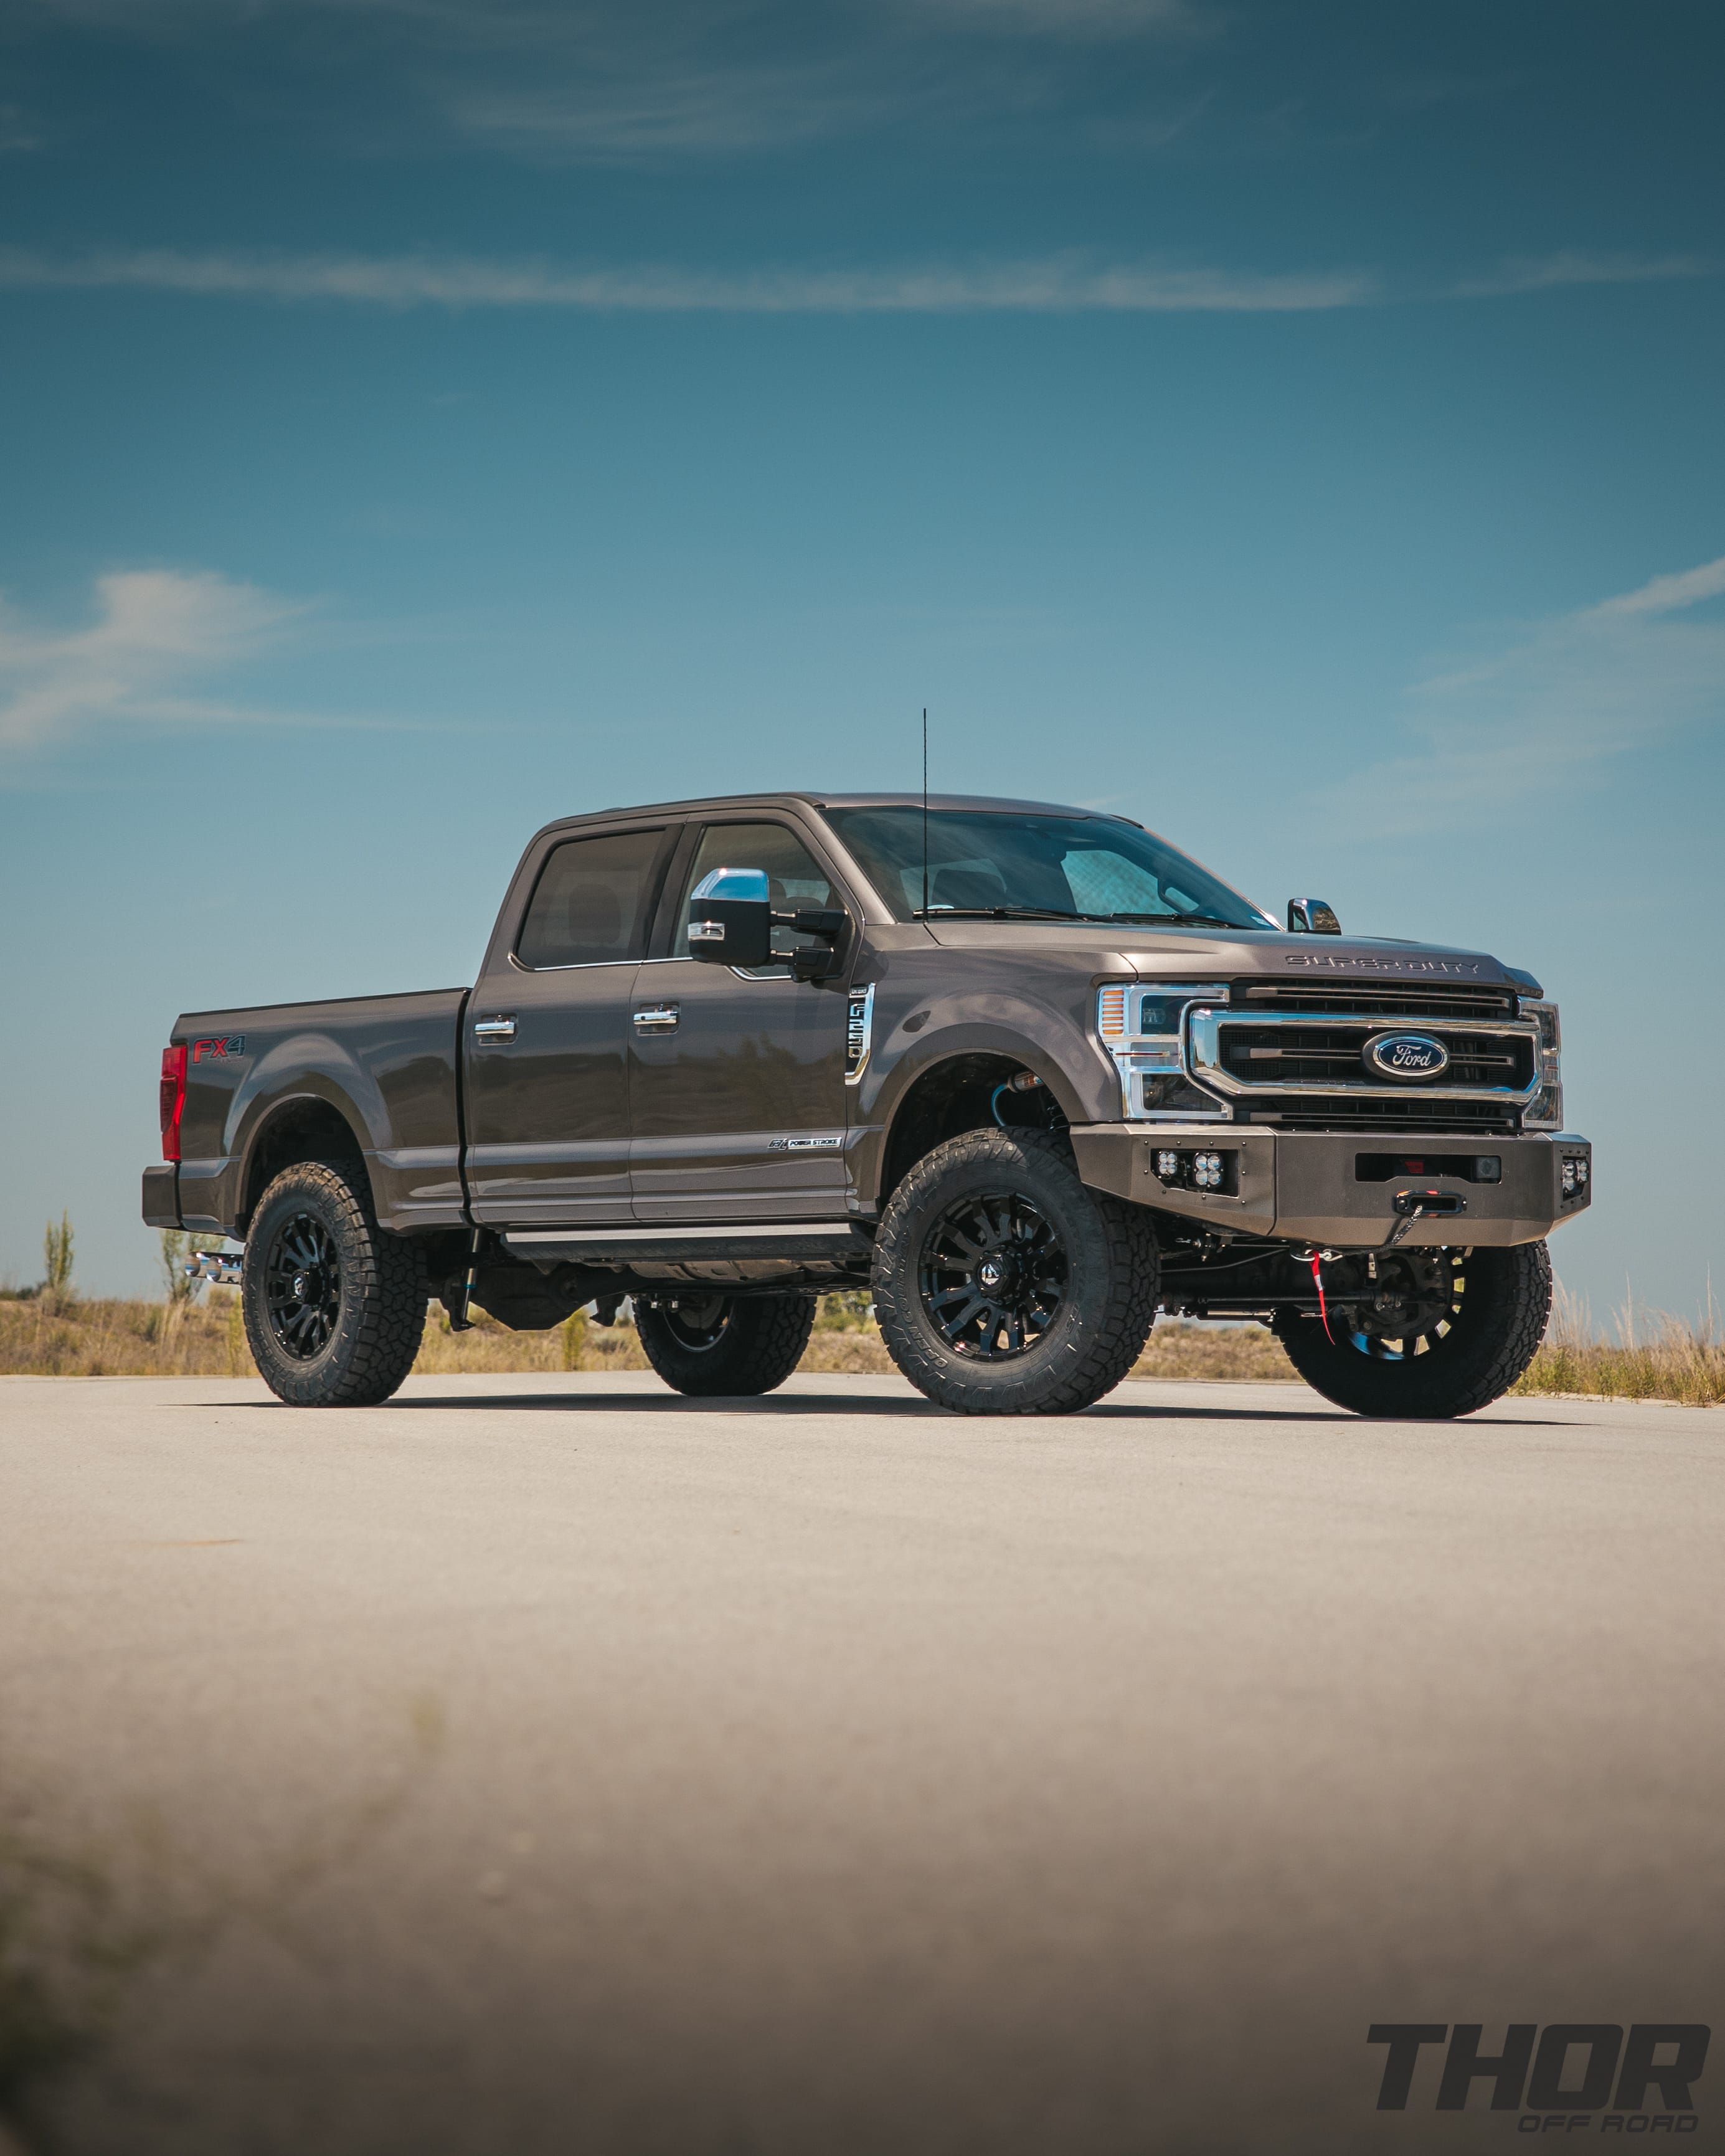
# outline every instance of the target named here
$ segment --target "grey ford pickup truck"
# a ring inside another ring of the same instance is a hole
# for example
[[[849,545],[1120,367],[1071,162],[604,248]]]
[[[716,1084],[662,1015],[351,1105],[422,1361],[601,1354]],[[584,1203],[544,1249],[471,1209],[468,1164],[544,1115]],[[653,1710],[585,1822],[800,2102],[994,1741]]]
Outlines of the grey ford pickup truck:
[[[1454,1417],[1497,1398],[1531,1361],[1549,1314],[1548,1232],[1590,1203],[1591,1147],[1563,1129],[1558,1013],[1532,976],[1478,952],[1345,935],[1321,901],[1293,901],[1286,927],[1131,819],[1036,803],[957,797],[778,793],[610,811],[552,823],[526,849],[473,988],[184,1014],[161,1072],[164,1163],[144,1173],[146,1221],[242,1239],[244,1317],[259,1371],[285,1402],[328,1406],[382,1402],[408,1373],[434,1296],[460,1327],[475,1304],[512,1328],[549,1327],[589,1305],[608,1322],[627,1296],[655,1369],[689,1394],[758,1394],[795,1369],[822,1291],[867,1286],[898,1368],[934,1402],[964,1412],[1065,1413],[1093,1404],[1132,1368],[1158,1311],[1266,1322],[1302,1376],[1333,1401],[1369,1416]]]

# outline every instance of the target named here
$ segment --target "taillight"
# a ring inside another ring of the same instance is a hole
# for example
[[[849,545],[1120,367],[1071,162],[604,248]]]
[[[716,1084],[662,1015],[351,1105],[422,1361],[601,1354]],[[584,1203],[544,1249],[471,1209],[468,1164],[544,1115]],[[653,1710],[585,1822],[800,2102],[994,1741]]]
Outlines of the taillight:
[[[168,1162],[178,1162],[181,1158],[181,1125],[185,1098],[187,1051],[184,1044],[165,1048],[162,1056],[160,1088],[160,1114],[162,1158]]]

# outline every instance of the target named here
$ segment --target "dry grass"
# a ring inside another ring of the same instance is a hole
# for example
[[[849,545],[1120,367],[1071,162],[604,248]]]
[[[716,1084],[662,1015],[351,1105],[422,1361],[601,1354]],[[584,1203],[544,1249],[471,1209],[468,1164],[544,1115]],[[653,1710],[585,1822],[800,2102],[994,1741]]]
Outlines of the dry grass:
[[[1517,1394],[1578,1394],[1673,1401],[1699,1406],[1725,1404],[1725,1344],[1712,1314],[1711,1292],[1707,1319],[1699,1325],[1636,1306],[1630,1299],[1615,1316],[1616,1341],[1599,1339],[1585,1301],[1558,1288],[1548,1332],[1529,1369],[1513,1389]]]
[[[422,1345],[413,1368],[416,1374],[493,1373],[592,1370],[641,1370],[649,1368],[632,1326],[598,1327],[578,1314],[562,1325],[545,1332],[511,1332],[482,1311],[474,1310],[472,1331],[454,1333],[440,1306],[434,1305],[429,1316]]]
[[[205,1304],[77,1299],[45,1295],[26,1301],[0,1300],[0,1373],[63,1375],[253,1375],[255,1368],[245,1341],[237,1295],[229,1292]]]
[[[237,1292],[213,1288],[202,1303],[53,1299],[0,1302],[0,1374],[251,1376],[256,1373],[245,1339]],[[439,1307],[433,1307],[414,1371],[423,1374],[639,1370],[649,1368],[632,1326],[600,1327],[579,1316],[547,1332],[513,1332],[478,1310],[472,1331],[454,1333]],[[1214,1328],[1163,1320],[1158,1326],[1134,1375],[1214,1381],[1288,1381],[1293,1375],[1278,1344],[1260,1327]],[[809,1373],[891,1374],[895,1368],[866,1311],[865,1297],[825,1297],[800,1368]]]
[[[1166,1318],[1158,1320],[1132,1374],[1136,1378],[1238,1383],[1300,1383],[1279,1342],[1260,1325],[1211,1326]]]
[[[198,1303],[121,1301],[0,1301],[0,1373],[49,1375],[255,1376],[255,1367],[246,1342],[238,1292],[214,1288]],[[598,1327],[578,1317],[547,1332],[511,1332],[480,1311],[472,1332],[454,1334],[440,1309],[433,1307],[415,1371],[433,1374],[649,1368],[632,1327]]]
[[[0,1300],[0,1374],[254,1376],[235,1292],[213,1288],[203,1303],[83,1300],[44,1295],[28,1301]],[[1560,1291],[1551,1330],[1529,1370],[1514,1389],[1518,1394],[1590,1394],[1710,1405],[1725,1404],[1725,1341],[1712,1321],[1698,1326],[1630,1307],[1618,1314],[1615,1342],[1598,1339],[1585,1306]],[[414,1370],[425,1374],[642,1370],[649,1368],[632,1326],[600,1327],[579,1316],[547,1332],[512,1332],[479,1311],[472,1331],[457,1335],[434,1306]],[[1143,1378],[1246,1383],[1298,1382],[1279,1343],[1261,1326],[1213,1327],[1163,1319],[1132,1373]],[[860,1297],[826,1297],[800,1368],[808,1373],[891,1374],[895,1368]]]
[[[639,1369],[649,1367],[631,1327],[602,1328],[577,1319],[552,1332],[514,1334],[482,1317],[471,1333],[452,1335],[440,1313],[434,1313],[415,1370],[421,1372]],[[1136,1377],[1223,1382],[1298,1382],[1279,1343],[1260,1327],[1214,1327],[1165,1320],[1158,1323],[1133,1373]],[[827,1297],[798,1368],[810,1373],[894,1374],[896,1369],[876,1329],[848,1297]],[[572,1348],[565,1342],[577,1327]]]

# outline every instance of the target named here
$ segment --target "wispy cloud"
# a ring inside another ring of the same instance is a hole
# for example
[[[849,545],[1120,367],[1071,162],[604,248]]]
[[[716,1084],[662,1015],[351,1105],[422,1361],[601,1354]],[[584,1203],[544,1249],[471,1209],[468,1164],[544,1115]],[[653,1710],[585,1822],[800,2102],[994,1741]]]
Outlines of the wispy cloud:
[[[62,259],[0,249],[0,286],[14,289],[136,290],[292,301],[331,300],[387,307],[559,308],[612,312],[870,313],[1060,312],[1292,312],[1358,305],[1375,295],[1372,280],[1354,271],[1261,275],[1130,264],[1104,265],[1071,254],[975,267],[933,266],[868,270],[783,269],[721,273],[665,267],[572,269],[533,261],[511,263],[452,256],[274,255],[144,249]]]
[[[1191,47],[1213,23],[1212,0],[829,0],[814,8],[799,0],[13,0],[23,17],[71,21],[103,33],[164,43],[235,44],[285,35],[291,50],[301,24],[322,25],[349,67],[379,62],[417,101],[461,135],[531,162],[656,167],[796,149],[809,143],[926,123],[950,128],[1082,102],[1086,85],[1128,45]]]
[[[791,148],[831,136],[861,132],[916,108],[916,90],[901,86],[891,93],[838,68],[788,65],[675,67],[608,75],[593,69],[573,80],[562,79],[451,87],[443,99],[449,119],[460,130],[507,151],[575,162],[651,166],[680,159]]]
[[[1326,796],[1332,811],[1351,820],[1368,810],[1378,829],[1391,832],[1439,827],[1462,814],[1475,822],[1497,810],[1516,811],[1532,793],[1552,794],[1599,781],[1614,760],[1694,726],[1725,724],[1725,619],[1693,617],[1695,610],[1725,595],[1725,557],[1686,571],[1670,574],[1583,609],[1526,626],[1480,660],[1424,680],[1410,691],[1411,731],[1424,744],[1417,752],[1377,765]]]
[[[937,20],[1064,40],[1138,37],[1148,33],[1192,30],[1208,19],[1211,11],[1191,4],[1191,0],[918,0],[918,11]]]
[[[1571,286],[1635,284],[1707,277],[1717,274],[1717,264],[1694,255],[1636,255],[1567,249],[1539,257],[1512,259],[1481,277],[1464,280],[1453,287],[1456,297],[1488,297],[1538,292]]]
[[[1508,295],[1568,285],[1717,275],[1715,265],[1689,257],[1650,260],[1556,256],[1547,265],[1442,288],[1402,290],[1364,269],[1273,272],[1183,267],[1147,260],[1106,262],[1080,250],[1018,259],[861,268],[779,267],[710,271],[668,264],[585,266],[423,252],[401,255],[290,254],[234,249],[129,249],[64,256],[0,247],[0,290],[136,290],[294,303],[328,302],[394,309],[562,309],[600,313],[675,314],[1287,313]]]
[[[1575,618],[1579,621],[1611,622],[1625,618],[1666,613],[1682,610],[1725,594],[1725,557],[1692,570],[1656,578],[1634,591],[1607,600]]]
[[[304,606],[213,573],[135,569],[104,575],[94,586],[94,619],[79,629],[54,629],[28,620],[12,608],[0,604],[0,750],[39,746],[98,722],[203,725],[263,716],[244,706],[191,693],[197,685],[260,653],[307,610]]]

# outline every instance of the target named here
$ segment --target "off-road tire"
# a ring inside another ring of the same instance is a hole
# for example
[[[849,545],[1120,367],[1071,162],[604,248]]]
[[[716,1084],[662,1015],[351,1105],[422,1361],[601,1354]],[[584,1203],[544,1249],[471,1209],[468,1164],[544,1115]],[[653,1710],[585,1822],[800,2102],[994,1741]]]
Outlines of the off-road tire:
[[[295,1407],[374,1406],[391,1396],[409,1373],[419,1347],[426,1317],[427,1289],[418,1255],[410,1244],[379,1229],[362,1168],[354,1164],[305,1162],[283,1170],[265,1189],[250,1224],[240,1291],[248,1340],[259,1373],[280,1399]],[[338,1281],[331,1298],[332,1329],[320,1350],[309,1355],[291,1353],[270,1312],[270,1254],[299,1220],[314,1224],[324,1232],[337,1260]]]
[[[675,1298],[682,1311],[638,1303],[635,1326],[640,1343],[655,1372],[672,1389],[693,1396],[756,1396],[774,1389],[795,1372],[807,1346],[816,1312],[814,1297],[800,1292],[731,1297],[702,1296],[697,1289]],[[702,1324],[685,1323],[685,1312],[714,1302],[721,1306],[716,1316]],[[695,1334],[712,1332],[711,1345],[695,1345]]]
[[[1137,1360],[1153,1322],[1158,1292],[1158,1253],[1153,1227],[1145,1211],[1083,1184],[1065,1140],[1045,1132],[999,1129],[967,1132],[937,1147],[913,1168],[892,1193],[876,1239],[873,1274],[875,1312],[884,1342],[900,1371],[931,1400],[957,1413],[986,1414],[1055,1414],[1086,1409],[1121,1383]],[[1024,1198],[1055,1232],[1065,1251],[1066,1284],[1051,1323],[1026,1349],[992,1362],[956,1349],[941,1335],[925,1303],[922,1281],[926,1244],[956,1206],[1002,1194]]]
[[[1547,1245],[1542,1241],[1505,1248],[1473,1248],[1464,1258],[1464,1287],[1451,1328],[1427,1351],[1399,1361],[1376,1361],[1354,1347],[1333,1312],[1329,1337],[1319,1319],[1291,1313],[1279,1319],[1275,1328],[1298,1375],[1330,1401],[1366,1417],[1401,1419],[1449,1419],[1474,1413],[1503,1395],[1531,1364],[1548,1325],[1552,1300],[1552,1269]]]

